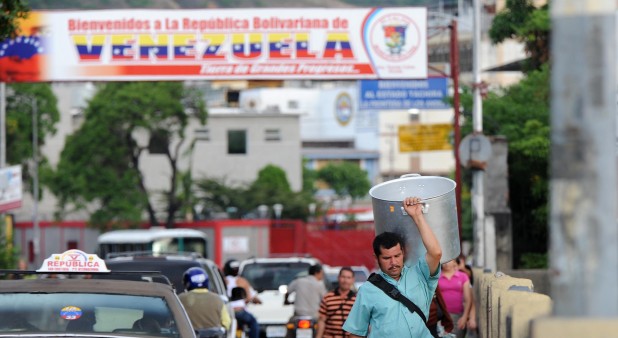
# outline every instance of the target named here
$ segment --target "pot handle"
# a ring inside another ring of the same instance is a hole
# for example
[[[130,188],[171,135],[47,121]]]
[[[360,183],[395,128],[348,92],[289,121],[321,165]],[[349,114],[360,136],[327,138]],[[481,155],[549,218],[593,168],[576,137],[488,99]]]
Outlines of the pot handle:
[[[420,177],[421,175],[417,173],[413,173],[409,174],[405,174],[400,176],[400,178],[415,177]]]
[[[422,211],[423,214],[427,214],[429,211],[429,203],[425,202],[423,202],[421,207]],[[401,208],[402,215],[408,215],[403,206]]]

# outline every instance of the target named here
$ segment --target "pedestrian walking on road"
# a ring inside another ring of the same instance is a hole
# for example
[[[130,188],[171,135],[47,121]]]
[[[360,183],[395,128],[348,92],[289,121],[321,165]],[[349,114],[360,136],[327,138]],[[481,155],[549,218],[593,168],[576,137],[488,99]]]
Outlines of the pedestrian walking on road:
[[[288,285],[287,292],[284,299],[284,305],[288,305],[293,304],[288,299],[291,294],[295,292],[294,309],[294,316],[308,316],[317,319],[321,300],[327,292],[325,285],[323,281],[324,273],[322,266],[319,264],[315,264],[310,266],[308,271],[309,275],[304,277],[298,278],[293,281]]]
[[[442,254],[440,245],[433,232],[423,215],[421,199],[417,197],[408,197],[403,200],[403,208],[412,219],[417,228],[427,253],[416,262],[404,261],[406,247],[404,238],[398,234],[390,232],[385,232],[375,237],[373,244],[373,251],[381,271],[369,277],[370,283],[364,283],[360,289],[352,309],[343,327],[345,331],[349,332],[351,337],[362,337],[366,336],[392,338],[406,337],[421,338],[432,338],[431,334],[426,325],[426,319],[429,314],[429,309],[440,274],[440,261]],[[401,298],[397,295],[407,297],[407,302]]]
[[[466,334],[466,330],[469,325],[476,327],[475,317],[471,316],[470,312],[472,305],[472,293],[469,278],[464,272],[460,271],[455,260],[442,264],[442,274],[439,280],[439,286],[447,308],[455,324],[455,329],[453,332],[457,338],[463,338]]]
[[[342,267],[339,272],[338,277],[338,287],[334,290],[327,293],[322,300],[320,304],[318,327],[316,338],[330,338],[349,337],[348,333],[344,331],[342,327],[350,312],[356,298],[356,293],[352,289],[354,286],[355,278],[353,270],[349,267]]]
[[[469,277],[471,292],[471,305],[469,317],[468,321],[467,326],[466,338],[474,338],[478,337],[478,327],[476,319],[477,318],[476,311],[476,306],[475,295],[473,285],[474,281],[474,277],[472,267],[466,263],[466,259],[465,255],[461,254],[456,260],[458,267],[459,271],[463,272]]]

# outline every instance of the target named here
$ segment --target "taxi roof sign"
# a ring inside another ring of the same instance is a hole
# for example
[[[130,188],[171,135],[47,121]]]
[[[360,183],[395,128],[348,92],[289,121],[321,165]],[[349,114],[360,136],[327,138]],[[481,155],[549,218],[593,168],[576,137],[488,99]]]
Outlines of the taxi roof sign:
[[[63,272],[82,273],[111,272],[107,268],[105,262],[101,258],[94,254],[88,254],[80,250],[72,249],[59,254],[53,254],[43,262],[42,266],[36,272]]]

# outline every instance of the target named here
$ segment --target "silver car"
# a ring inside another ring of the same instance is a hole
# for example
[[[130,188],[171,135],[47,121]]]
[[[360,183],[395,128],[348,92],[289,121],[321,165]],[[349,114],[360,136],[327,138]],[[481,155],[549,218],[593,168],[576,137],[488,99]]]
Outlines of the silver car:
[[[0,337],[56,337],[77,336],[100,337],[146,337],[195,338],[196,334],[177,296],[169,284],[153,283],[152,278],[158,274],[139,274],[135,280],[120,280],[112,279],[114,273],[107,270],[103,261],[95,255],[90,255],[78,250],[70,250],[46,260],[40,270],[27,273],[20,271],[0,271],[8,280],[0,280]],[[104,275],[108,278],[100,279],[92,277]],[[119,278],[124,279],[127,274],[123,274]]]

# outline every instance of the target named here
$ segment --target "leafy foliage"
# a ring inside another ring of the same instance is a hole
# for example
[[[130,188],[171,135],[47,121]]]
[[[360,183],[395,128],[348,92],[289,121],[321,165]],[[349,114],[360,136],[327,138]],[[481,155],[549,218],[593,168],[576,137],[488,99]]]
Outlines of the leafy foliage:
[[[547,211],[549,175],[548,166],[550,143],[549,110],[550,95],[549,88],[550,76],[549,65],[543,65],[540,70],[529,73],[521,82],[506,89],[501,94],[493,93],[483,102],[483,122],[486,135],[505,135],[509,142],[509,152],[508,156],[509,174],[510,203],[512,214],[515,259],[518,263],[518,254],[527,252],[546,253],[548,240],[547,227],[548,218]],[[472,96],[465,93],[462,97],[466,112],[470,112]],[[471,119],[469,119],[464,127],[464,133],[471,131]]]
[[[315,183],[318,178],[318,174],[317,171],[309,168],[306,165],[307,160],[303,159],[302,175],[303,177],[303,186],[302,191],[309,194],[313,195],[317,190],[315,186]]]
[[[541,66],[549,61],[550,41],[550,23],[548,5],[545,5],[537,9],[531,0],[506,0],[506,9],[496,15],[489,31],[489,35],[493,43],[499,43],[512,38],[524,43],[525,50],[529,57],[526,70],[538,70]]]
[[[0,236],[0,269],[15,269],[18,261],[18,255],[17,251],[14,246],[10,245],[9,244],[5,236]]]
[[[6,110],[6,160],[9,165],[22,165],[22,178],[25,191],[32,191],[32,174],[34,173],[33,148],[33,116],[36,116],[37,126],[37,141],[39,146],[43,145],[47,135],[56,133],[55,126],[59,120],[59,113],[57,109],[57,102],[49,84],[29,84],[21,83],[9,85],[7,89]],[[14,268],[16,261],[16,251],[7,244],[7,239],[4,235],[0,237],[0,268]],[[40,152],[40,146],[37,156],[40,184],[39,189],[49,181],[48,174],[51,170],[47,160]],[[39,197],[43,194],[39,190]]]
[[[30,9],[26,1],[18,0],[4,0],[0,2],[0,41],[17,36],[20,31],[17,23],[19,19],[26,18],[30,10]]]
[[[330,163],[318,171],[318,178],[326,183],[334,190],[337,195],[342,196],[348,195],[353,199],[357,199],[365,196],[371,187],[371,183],[367,177],[367,172],[363,170],[356,164],[348,162],[341,162],[339,163]]]
[[[49,174],[51,170],[48,161],[40,152],[40,148],[48,135],[53,135],[56,131],[55,127],[60,117],[57,107],[57,100],[53,93],[49,84],[43,83],[32,84],[24,83],[17,83],[8,85],[6,107],[6,134],[7,148],[6,160],[9,165],[22,165],[22,175],[25,190],[31,191],[33,164],[33,113],[37,114],[37,137],[39,148],[38,161],[40,182],[44,185],[49,182]]]
[[[199,218],[210,217],[217,213],[226,212],[231,207],[237,208],[238,214],[243,215],[249,212],[258,205],[251,201],[248,192],[248,187],[235,185],[224,178],[217,179],[213,178],[207,178],[203,179],[197,179],[196,183],[196,203],[204,207]]]
[[[548,255],[545,253],[527,253],[522,255],[521,260],[521,264],[520,268],[525,269],[548,269]]]
[[[258,177],[253,183],[250,188],[256,194],[262,195],[260,199],[267,200],[278,193],[289,193],[291,190],[285,171],[279,167],[274,165],[267,165],[258,172]]]
[[[282,217],[292,219],[308,219],[308,205],[314,201],[311,193],[306,191],[292,192],[284,170],[274,165],[267,165],[259,171],[257,179],[248,186],[235,185],[225,179],[218,179],[208,178],[196,181],[196,201],[204,207],[204,216],[212,215],[234,209],[239,217],[258,217],[257,207],[261,205],[271,207],[275,204],[283,204]]]
[[[512,38],[522,42],[529,57],[524,79],[518,84],[490,93],[483,102],[483,127],[485,135],[505,135],[509,143],[508,161],[509,171],[509,195],[513,226],[512,231],[515,267],[533,264],[527,261],[536,254],[541,255],[547,253],[548,187],[549,181],[548,164],[550,144],[550,130],[549,121],[550,95],[549,38],[551,29],[547,5],[536,9],[530,0],[506,0],[506,10],[495,16],[489,34],[494,44]],[[467,120],[462,130],[463,135],[472,132],[472,96],[468,88],[464,88],[464,93],[461,97]],[[464,177],[469,186],[471,177],[469,171]]]
[[[177,193],[179,180],[177,164],[181,147],[185,141],[184,130],[189,121],[189,110],[204,124],[206,115],[203,101],[199,92],[178,82],[129,82],[125,83],[110,83],[103,85],[91,101],[85,112],[85,120],[81,128],[69,137],[61,156],[51,189],[59,199],[60,212],[64,212],[66,206],[71,205],[77,210],[87,210],[94,205],[95,209],[90,211],[92,224],[103,227],[119,222],[133,224],[141,221],[143,213],[147,212],[151,225],[158,225],[157,213],[164,212],[167,216],[165,225],[170,226],[181,205]],[[167,159],[171,172],[168,190],[160,192],[147,191],[140,168],[140,156],[147,147],[138,143],[136,136],[141,133],[162,142],[159,147],[163,157]],[[155,197],[160,197],[163,202],[163,210],[158,210],[154,204]]]

